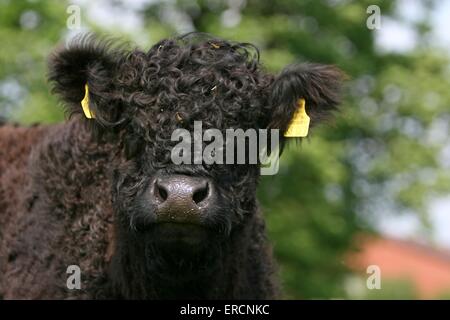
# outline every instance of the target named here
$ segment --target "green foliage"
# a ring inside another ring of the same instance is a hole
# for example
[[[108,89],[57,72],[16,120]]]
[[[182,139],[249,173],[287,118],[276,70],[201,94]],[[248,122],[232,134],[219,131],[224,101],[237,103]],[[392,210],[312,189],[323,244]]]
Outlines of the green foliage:
[[[409,300],[418,299],[417,291],[415,287],[409,280],[405,279],[401,279],[397,280],[388,280],[383,282],[383,287],[379,290],[368,290],[364,298],[374,300],[401,300],[405,299]]]
[[[450,100],[450,73],[448,57],[438,51],[421,49],[405,54],[380,53],[375,46],[375,32],[366,28],[367,6],[374,4],[380,5],[383,16],[394,14],[395,1],[349,1],[247,0],[245,5],[230,7],[231,2],[219,0],[151,1],[140,12],[144,18],[144,27],[125,37],[147,45],[167,36],[192,29],[235,40],[256,43],[262,50],[262,61],[268,70],[277,72],[287,64],[296,61],[310,61],[336,64],[348,73],[350,79],[346,89],[346,99],[341,112],[332,123],[314,128],[310,137],[299,146],[291,145],[283,155],[279,174],[274,177],[263,177],[259,197],[265,209],[270,236],[278,259],[287,298],[346,298],[345,282],[348,272],[343,262],[343,254],[351,248],[355,234],[370,227],[377,215],[386,211],[402,213],[408,211],[419,215],[427,227],[426,201],[432,196],[449,191],[449,174],[441,167],[440,150],[446,141],[445,127],[450,117],[447,105]],[[4,1],[0,3],[0,35],[3,45],[0,55],[0,113],[27,123],[35,121],[55,122],[62,119],[62,114],[45,81],[45,58],[65,33],[66,5],[61,1]],[[23,17],[26,12],[33,12],[39,17],[37,25],[27,24]],[[82,21],[95,30],[108,32],[103,26],[87,19]],[[424,21],[416,26],[423,36],[428,24]],[[406,290],[384,296],[410,297]]]
[[[59,121],[63,118],[60,110],[54,107],[58,104],[55,98],[51,96],[46,81],[46,65],[47,57],[65,31],[66,18],[65,14],[66,6],[63,2],[55,0],[42,2],[32,1],[11,1],[1,0],[0,5],[0,38],[2,42],[2,50],[0,50],[0,115],[4,115],[26,123],[37,121],[54,122]]]
[[[450,291],[446,291],[444,292],[439,295],[438,295],[437,299],[444,300],[450,300]]]
[[[356,276],[346,278],[345,284],[347,295],[350,299],[386,300],[411,300],[420,299],[416,288],[413,282],[408,278],[398,278],[386,279],[382,281],[381,289],[368,289],[366,285],[366,279]]]

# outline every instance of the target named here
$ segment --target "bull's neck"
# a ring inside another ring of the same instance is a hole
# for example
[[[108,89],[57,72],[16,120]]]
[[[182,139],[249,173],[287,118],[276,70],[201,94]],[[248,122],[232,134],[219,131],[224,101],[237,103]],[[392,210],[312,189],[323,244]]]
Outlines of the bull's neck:
[[[230,237],[214,250],[204,252],[204,257],[198,257],[191,259],[180,257],[179,261],[162,256],[160,251],[152,254],[150,249],[142,242],[134,242],[129,239],[123,239],[118,243],[127,243],[128,247],[117,248],[116,254],[113,258],[110,271],[110,278],[115,296],[119,298],[132,299],[215,299],[232,294],[233,289],[230,285],[235,282],[232,278],[240,259],[234,252],[239,252],[246,243],[239,240],[244,230],[236,230]]]

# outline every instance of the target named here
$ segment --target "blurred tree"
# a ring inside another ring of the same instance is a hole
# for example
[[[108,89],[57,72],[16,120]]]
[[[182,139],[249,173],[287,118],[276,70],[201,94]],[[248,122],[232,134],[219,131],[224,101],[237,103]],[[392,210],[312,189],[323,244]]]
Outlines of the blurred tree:
[[[0,38],[2,42],[0,53],[0,116],[11,118],[27,123],[41,120],[53,122],[61,120],[62,116],[61,110],[55,107],[57,103],[55,98],[50,95],[48,86],[46,82],[46,66],[47,56],[63,34],[66,23],[65,3],[57,0],[43,1],[16,1],[0,0]]]
[[[449,129],[450,73],[448,57],[438,51],[420,47],[412,53],[390,54],[378,50],[375,43],[376,32],[366,28],[367,7],[375,3],[380,6],[383,17],[395,16],[395,1],[381,0],[346,1],[326,0],[303,1],[293,0],[188,0],[168,1],[145,1],[137,13],[143,18],[144,26],[127,37],[142,43],[144,33],[154,42],[163,37],[194,30],[208,32],[228,39],[256,43],[262,50],[262,61],[268,70],[276,72],[289,63],[296,61],[310,61],[336,64],[350,75],[343,111],[331,125],[317,127],[300,147],[292,146],[283,154],[280,171],[276,177],[263,177],[259,196],[265,209],[270,234],[281,269],[285,291],[288,298],[333,298],[346,296],[345,282],[348,272],[342,260],[343,254],[351,249],[354,235],[362,230],[370,231],[380,215],[390,211],[399,214],[411,212],[421,217],[426,231],[426,204],[429,198],[449,189],[449,174],[443,169],[441,148],[447,143]],[[6,43],[0,55],[0,113],[11,115],[25,122],[40,120],[50,122],[61,119],[61,114],[44,81],[45,57],[64,31],[65,4],[59,1],[29,2],[0,0],[0,38]],[[412,26],[423,41],[427,36],[427,20]],[[110,6],[128,7],[125,1],[111,1]],[[92,29],[108,31],[91,21]],[[434,1],[424,1],[428,9]]]
[[[346,279],[345,286],[347,295],[349,299],[359,299],[382,300],[412,300],[419,299],[420,296],[416,287],[412,281],[407,277],[395,279],[384,279],[382,283],[381,289],[368,289],[366,285],[366,279],[358,276],[353,276]]]

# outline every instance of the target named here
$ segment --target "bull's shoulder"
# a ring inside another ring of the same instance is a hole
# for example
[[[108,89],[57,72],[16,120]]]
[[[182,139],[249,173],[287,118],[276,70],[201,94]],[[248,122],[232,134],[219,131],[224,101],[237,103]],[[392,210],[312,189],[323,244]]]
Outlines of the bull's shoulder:
[[[38,146],[48,130],[48,127],[44,126],[22,127],[17,125],[5,124],[0,126],[0,227],[4,227],[11,218],[11,215],[17,215],[22,196],[22,191],[29,181],[29,176],[26,169],[31,153]]]
[[[28,127],[9,124],[4,124],[0,126],[0,177],[6,175],[12,169],[17,170],[23,168],[27,162],[30,154],[33,149],[40,144],[40,142],[49,130],[50,126],[43,126],[39,125]]]
[[[21,207],[23,212],[15,224],[8,232],[15,235],[8,239],[4,246],[9,255],[13,254],[14,258],[4,269],[5,281],[3,295],[8,298],[48,298],[79,297],[90,294],[89,288],[103,277],[108,251],[109,238],[112,233],[112,214],[109,179],[106,179],[114,146],[110,144],[97,143],[81,122],[69,121],[64,124],[53,126],[42,138],[37,146],[31,150],[26,168],[29,180],[23,193],[25,205]],[[67,267],[73,264],[79,265],[83,272],[83,290],[68,291],[66,287]],[[1,270],[1,246],[0,248],[0,272]],[[2,283],[0,273],[0,296]]]
[[[5,123],[0,123],[0,274],[0,297],[2,294],[2,275],[4,271],[7,252],[4,241],[5,237],[12,236],[11,230],[11,226],[16,225],[19,218],[23,211],[22,207],[24,195],[23,192],[30,179],[27,169],[27,165],[32,151],[39,146],[48,129],[48,126],[38,126],[26,127]]]

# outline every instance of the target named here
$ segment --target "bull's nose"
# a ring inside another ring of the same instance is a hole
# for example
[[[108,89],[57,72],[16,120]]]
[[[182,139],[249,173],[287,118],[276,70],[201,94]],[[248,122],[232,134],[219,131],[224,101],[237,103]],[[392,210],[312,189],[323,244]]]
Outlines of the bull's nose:
[[[167,176],[159,177],[154,180],[151,197],[156,206],[157,222],[173,222],[200,223],[202,219],[202,215],[211,203],[213,196],[212,186],[208,179],[200,177],[194,177],[182,175]]]

